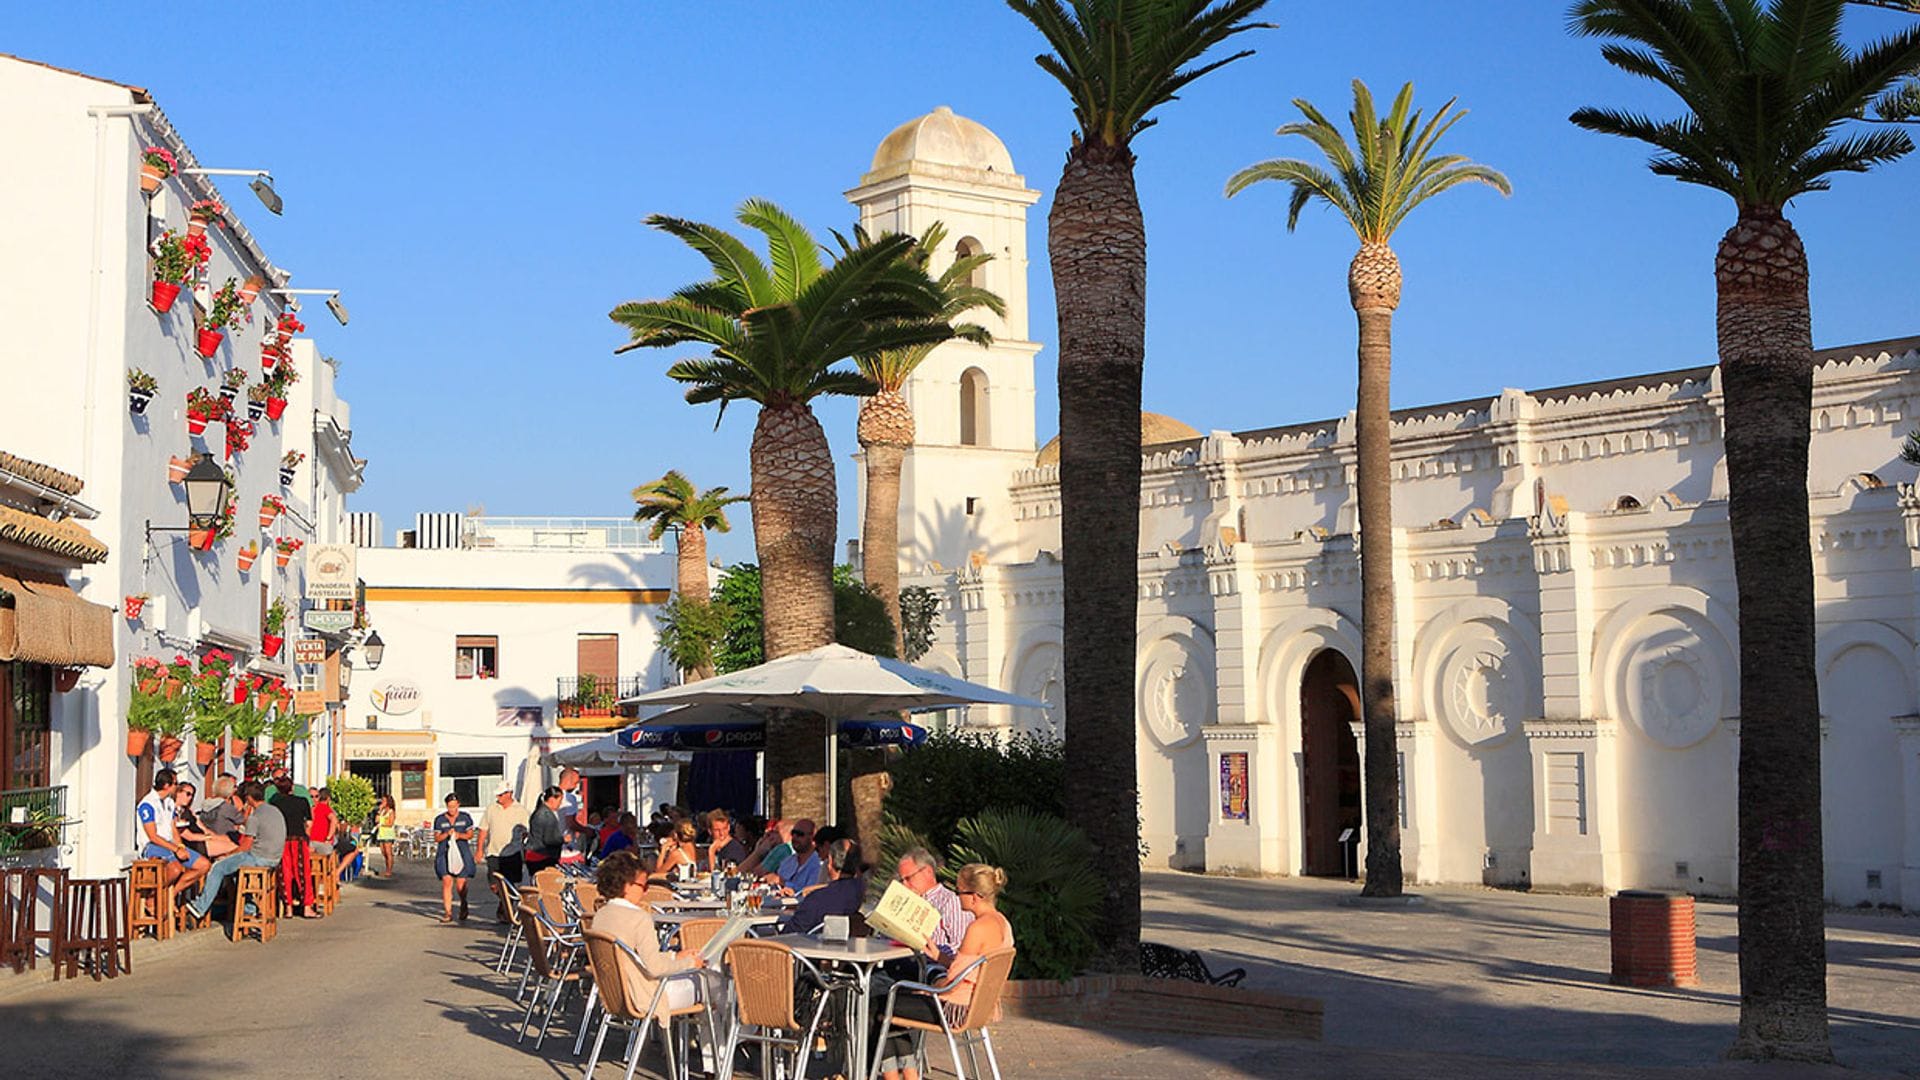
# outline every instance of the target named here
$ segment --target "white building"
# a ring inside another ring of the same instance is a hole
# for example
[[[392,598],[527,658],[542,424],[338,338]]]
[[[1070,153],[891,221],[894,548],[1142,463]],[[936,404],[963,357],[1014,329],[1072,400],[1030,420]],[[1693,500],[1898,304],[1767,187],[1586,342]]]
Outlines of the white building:
[[[1657,885],[1725,895],[1735,891],[1736,633],[1717,369],[1710,366],[1567,387],[1495,394],[1396,414],[1397,670],[1406,870],[1414,880],[1602,888]],[[1138,763],[1150,864],[1282,874],[1339,874],[1354,856],[1340,837],[1359,826],[1358,597],[1351,418],[1204,435],[1168,417],[1144,416],[1137,672]],[[976,707],[968,720],[1005,731],[1054,725],[1062,698],[1058,456],[1034,445],[1032,349],[1025,342],[1026,190],[997,138],[942,108],[886,138],[852,198],[867,228],[919,232],[935,218],[996,254],[985,281],[1009,301],[1002,346],[943,345],[907,386],[921,440],[908,454],[901,515],[904,583],[934,587],[947,601],[931,665],[1054,703],[1043,715]],[[1822,351],[1816,377],[1810,481],[1822,682],[1828,895],[1836,902],[1920,906],[1920,714],[1914,672],[1920,624],[1920,506],[1898,452],[1920,406],[1920,338]]]
[[[484,805],[503,784],[525,800],[555,778],[543,755],[611,732],[625,722],[614,707],[616,699],[670,684],[675,676],[657,645],[657,616],[675,581],[675,557],[645,537],[646,527],[624,518],[482,518],[421,514],[400,547],[361,548],[358,555],[370,619],[386,646],[379,670],[354,673],[338,755],[340,764],[394,796],[403,821],[428,820],[450,792],[469,805]],[[621,769],[587,770],[589,806],[619,805],[641,810],[672,797],[675,772],[664,765],[636,770],[630,783]]]
[[[82,822],[70,833],[69,864],[82,874],[117,873],[135,846],[131,811],[155,765],[150,754],[136,760],[125,755],[125,715],[133,660],[222,647],[245,668],[296,681],[286,649],[274,658],[261,654],[262,619],[269,600],[283,599],[298,617],[305,560],[277,567],[273,541],[338,537],[344,496],[358,486],[362,463],[351,458],[348,410],[334,391],[333,366],[297,339],[291,362],[301,377],[280,420],[260,420],[249,448],[226,459],[223,424],[190,436],[183,412],[190,388],[216,388],[223,373],[239,369],[260,377],[260,346],[287,302],[271,292],[289,277],[269,261],[229,205],[225,223],[209,229],[212,254],[204,279],[214,289],[228,278],[265,280],[247,325],[231,330],[210,359],[195,352],[196,326],[210,293],[204,288],[183,292],[167,314],[152,310],[149,244],[166,229],[185,231],[191,202],[222,196],[205,177],[184,172],[198,165],[191,151],[145,90],[0,55],[0,108],[9,161],[0,229],[15,257],[0,262],[0,427],[5,449],[87,480],[87,499],[100,513],[90,525],[111,552],[75,579],[80,596],[114,610],[116,666],[83,674],[73,691],[53,695],[51,784],[66,786],[66,806]],[[188,547],[183,487],[170,481],[169,462],[206,453],[231,470],[235,486],[234,534],[203,553]],[[168,149],[182,169],[150,195],[142,194],[141,154],[149,145]],[[129,409],[128,370],[151,373],[158,387],[143,415]],[[261,502],[268,494],[284,498],[288,510],[267,527],[257,524]],[[308,455],[286,485],[279,474],[282,456],[291,449]],[[125,598],[148,596],[139,619],[124,616]],[[260,544],[259,561],[241,570],[240,549]],[[201,778],[190,752],[182,760],[189,778]],[[234,760],[221,756],[212,769],[235,772]]]

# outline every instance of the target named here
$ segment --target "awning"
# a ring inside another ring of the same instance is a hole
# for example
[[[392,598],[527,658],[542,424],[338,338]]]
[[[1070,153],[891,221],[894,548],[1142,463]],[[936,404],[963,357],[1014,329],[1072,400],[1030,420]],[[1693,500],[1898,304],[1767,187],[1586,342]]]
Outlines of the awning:
[[[59,666],[112,667],[115,657],[113,619],[115,609],[81,600],[58,576],[8,567],[0,568],[0,592],[11,597],[10,601],[0,595],[0,660],[17,660]]]

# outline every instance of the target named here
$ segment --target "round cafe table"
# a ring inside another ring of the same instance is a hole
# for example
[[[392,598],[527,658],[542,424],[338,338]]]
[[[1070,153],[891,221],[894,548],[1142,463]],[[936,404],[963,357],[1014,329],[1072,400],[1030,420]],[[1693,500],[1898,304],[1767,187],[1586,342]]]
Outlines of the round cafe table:
[[[868,1072],[871,977],[877,967],[888,961],[915,957],[915,950],[882,937],[856,937],[840,942],[829,942],[810,934],[781,934],[760,939],[786,945],[799,955],[816,962],[832,962],[846,967],[854,973],[853,1013],[850,1026],[847,1058],[849,1078],[865,1078]]]

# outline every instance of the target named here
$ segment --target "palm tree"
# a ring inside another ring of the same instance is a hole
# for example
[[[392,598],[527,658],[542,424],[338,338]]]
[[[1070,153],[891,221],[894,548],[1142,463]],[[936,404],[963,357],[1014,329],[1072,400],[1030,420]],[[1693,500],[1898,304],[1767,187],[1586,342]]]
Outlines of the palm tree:
[[[634,515],[636,521],[651,523],[649,538],[658,542],[669,529],[677,535],[677,579],[676,594],[682,604],[706,604],[709,597],[706,531],[730,532],[730,524],[724,511],[727,506],[748,501],[747,497],[729,495],[727,486],[711,488],[700,493],[686,476],[677,470],[669,470],[663,477],[635,488],[631,495],[638,505]],[[710,662],[687,673],[693,681],[712,677],[714,672]]]
[[[915,438],[914,414],[901,391],[907,380],[934,349],[932,343],[855,357],[856,366],[880,388],[862,401],[858,418],[858,441],[865,459],[866,485],[862,543],[864,581],[883,602],[894,629],[896,655],[904,656],[899,598],[899,541],[898,518],[903,457]],[[974,272],[993,258],[989,253],[958,257],[935,281],[946,300],[941,315],[951,322],[979,307],[1004,316],[1005,305],[998,295],[972,284]],[[924,269],[933,253],[942,249],[948,230],[937,221],[924,232],[908,256]]]
[[[1613,109],[1581,108],[1570,119],[1581,128],[1652,144],[1652,173],[1719,190],[1733,199],[1736,215],[1716,254],[1717,329],[1739,626],[1739,706],[1742,720],[1738,764],[1741,1018],[1734,1057],[1829,1060],[1824,941],[1819,711],[1807,480],[1813,367],[1807,261],[1800,237],[1783,213],[1789,199],[1828,188],[1836,173],[1864,172],[1910,153],[1913,142],[1899,129],[1845,132],[1886,89],[1920,65],[1920,29],[1911,29],[1855,50],[1840,41],[1841,0],[1582,0],[1570,12],[1575,35],[1603,38],[1602,57],[1625,72],[1658,82],[1679,97],[1686,112],[1671,121]]]
[[[719,227],[656,214],[647,223],[685,242],[709,261],[714,277],[684,286],[665,299],[627,302],[609,315],[632,332],[632,341],[616,351],[696,343],[710,348],[708,356],[677,361],[667,375],[689,385],[685,400],[695,404],[749,400],[761,406],[750,450],[751,504],[757,557],[763,575],[766,656],[774,659],[834,641],[832,566],[837,528],[834,462],[824,431],[809,404],[820,395],[870,396],[876,388],[867,377],[837,364],[850,357],[948,340],[960,333],[940,317],[945,299],[928,275],[906,258],[914,242],[909,236],[886,237],[849,249],[823,266],[820,247],[805,227],[772,203],[750,199],[738,210],[737,220],[764,235],[769,249],[766,260],[735,236]],[[772,812],[785,817],[822,817],[828,805],[818,741],[799,723],[769,725],[767,768],[777,793]]]
[[[1353,81],[1352,143],[1309,102],[1293,100],[1306,120],[1281,126],[1277,135],[1306,137],[1324,155],[1331,170],[1296,159],[1273,159],[1246,167],[1227,181],[1228,197],[1259,181],[1281,181],[1291,186],[1287,226],[1292,232],[1304,207],[1317,199],[1336,209],[1357,234],[1361,246],[1349,265],[1348,286],[1359,329],[1356,424],[1357,486],[1360,531],[1362,659],[1361,682],[1366,759],[1364,763],[1367,841],[1365,895],[1396,896],[1403,892],[1396,715],[1392,673],[1394,610],[1390,394],[1392,317],[1401,297],[1402,275],[1391,237],[1412,210],[1435,195],[1466,183],[1484,183],[1507,195],[1512,191],[1504,175],[1459,155],[1434,153],[1438,141],[1465,113],[1450,100],[1428,121],[1412,108],[1413,84],[1404,84],[1385,118],[1377,115],[1370,90],[1359,80]]]
[[[1222,41],[1267,24],[1248,21],[1264,0],[1010,0],[1009,5],[1037,28],[1053,51],[1035,61],[1070,94],[1077,126],[1049,215],[1048,238],[1058,321],[1064,620],[1063,643],[1068,814],[1095,843],[1106,888],[1101,935],[1116,969],[1136,967],[1139,941],[1139,834],[1134,704],[1139,538],[1141,386],[1144,358],[1146,237],[1133,174],[1135,137],[1156,122],[1149,114],[1206,73],[1251,54],[1248,49],[1203,64],[1199,60]]]

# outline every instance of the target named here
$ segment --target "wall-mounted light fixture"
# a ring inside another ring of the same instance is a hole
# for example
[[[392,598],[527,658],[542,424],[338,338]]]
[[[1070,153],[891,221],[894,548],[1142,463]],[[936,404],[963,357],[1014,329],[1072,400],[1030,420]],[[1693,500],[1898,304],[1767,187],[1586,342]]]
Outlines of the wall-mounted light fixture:
[[[218,527],[232,490],[225,470],[208,453],[199,456],[183,481],[187,506],[189,524],[184,527],[154,527],[149,520],[146,526],[147,534],[166,532],[189,532]]]
[[[345,326],[349,321],[349,312],[340,299],[339,289],[274,289],[270,292],[276,295],[294,297],[305,295],[319,295],[326,296],[326,305],[330,312],[340,325]],[[296,299],[290,304],[295,310],[299,310],[299,303]]]
[[[265,169],[225,169],[187,168],[180,170],[186,174],[213,176],[251,176],[249,186],[265,207],[276,215],[282,215],[283,201],[274,188],[272,174]]]
[[[376,630],[364,641],[361,647],[369,670],[377,670],[381,665],[384,654],[384,643]]]

